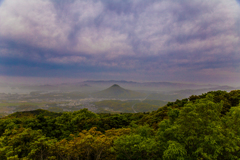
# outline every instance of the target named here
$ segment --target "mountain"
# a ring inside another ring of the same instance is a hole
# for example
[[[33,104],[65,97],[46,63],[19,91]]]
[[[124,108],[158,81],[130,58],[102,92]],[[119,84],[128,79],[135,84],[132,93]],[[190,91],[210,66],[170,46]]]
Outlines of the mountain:
[[[132,81],[116,80],[88,80],[81,83],[86,84],[88,84],[92,86],[97,87],[102,89],[110,85],[115,84],[121,85],[121,86],[132,90],[145,91],[162,92],[166,92],[180,90],[190,89],[194,89],[211,88],[220,87],[222,86],[211,84],[203,84],[189,83],[171,82],[136,82]]]
[[[94,93],[91,95],[95,98],[107,98],[124,99],[129,99],[138,98],[142,98],[146,96],[146,94],[138,92],[125,89],[121,87],[117,84],[115,84],[110,87],[106,89],[99,92]]]

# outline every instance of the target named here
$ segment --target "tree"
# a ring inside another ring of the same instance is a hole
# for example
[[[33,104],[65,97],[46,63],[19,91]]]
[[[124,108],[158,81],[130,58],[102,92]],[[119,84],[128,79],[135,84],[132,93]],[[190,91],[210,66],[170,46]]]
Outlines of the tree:
[[[160,148],[163,148],[162,153],[166,159],[176,159],[173,157],[182,157],[182,159],[196,159],[200,158],[207,159],[217,159],[222,151],[222,130],[222,126],[220,117],[223,104],[221,103],[213,103],[213,97],[210,93],[205,99],[198,100],[197,99],[195,103],[191,102],[187,103],[180,111],[179,117],[176,111],[169,112],[170,120],[165,120],[160,123],[160,127],[158,131],[159,144]],[[166,156],[173,152],[176,154],[173,156]],[[171,118],[172,115],[175,118]]]
[[[56,147],[56,151],[60,157],[65,157],[79,159],[92,159],[99,160],[104,153],[105,159],[110,156],[109,154],[113,154],[109,151],[113,146],[113,141],[119,136],[124,134],[128,134],[130,131],[130,129],[124,129],[126,128],[120,129],[115,129],[107,130],[105,134],[101,133],[102,132],[95,130],[98,128],[94,127],[89,130],[88,131],[84,130],[78,134],[78,136],[71,135],[72,139],[68,141],[64,139],[56,144],[57,148]],[[107,153],[108,155],[106,156]]]
[[[0,143],[1,148],[0,151],[0,156],[2,159],[21,158],[29,158],[38,157],[41,159],[45,159],[49,154],[48,152],[50,147],[54,142],[54,140],[50,140],[44,136],[43,136],[41,131],[33,130],[29,128],[25,129],[26,128],[15,128],[10,130],[6,130],[2,137],[1,136]]]
[[[240,122],[240,106],[236,106],[238,107],[232,107],[225,117],[222,117],[222,125],[223,123],[222,130],[222,135],[225,135],[223,136],[222,137],[222,144],[221,144],[223,149],[220,157],[222,158],[220,159],[238,159],[240,156],[240,128],[239,130]]]
[[[152,128],[151,128],[148,126],[141,126],[135,129],[134,128],[134,133],[127,135],[120,136],[119,138],[114,141],[114,150],[116,151],[117,155],[117,159],[139,160],[146,159],[156,159],[157,145],[154,136],[152,132]]]
[[[51,151],[54,146],[56,142],[56,140],[55,139],[51,139],[44,136],[40,134],[39,134],[34,141],[31,142],[30,145],[31,150],[27,157],[30,159],[36,159],[43,160],[47,158],[47,157],[51,157],[52,155]]]

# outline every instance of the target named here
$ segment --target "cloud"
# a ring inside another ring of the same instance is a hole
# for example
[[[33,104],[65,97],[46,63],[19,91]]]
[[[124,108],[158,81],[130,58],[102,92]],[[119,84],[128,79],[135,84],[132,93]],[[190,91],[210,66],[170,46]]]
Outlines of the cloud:
[[[93,0],[86,1],[82,0],[74,0],[68,1],[58,0],[37,0],[33,1],[27,0],[5,0],[0,3],[0,57],[7,59],[5,62],[1,61],[2,66],[12,65],[12,62],[16,62],[18,58],[26,68],[33,66],[23,63],[22,58],[34,64],[38,64],[38,68],[48,75],[45,69],[51,64],[58,66],[64,65],[66,70],[70,68],[83,72],[82,67],[88,68],[84,72],[93,72],[96,70],[106,74],[113,75],[113,72],[124,72],[127,74],[133,73],[140,76],[142,74],[151,75],[157,79],[161,79],[161,76],[154,76],[154,73],[167,77],[174,79],[174,74],[182,76],[190,77],[196,73],[207,76],[203,74],[205,70],[217,71],[221,70],[225,71],[232,70],[232,74],[239,74],[240,50],[240,6],[236,0],[231,0],[227,1],[223,0],[191,0],[193,1],[185,0],[180,1],[170,0],[133,0],[119,1],[103,0],[99,1]],[[70,69],[69,74],[75,74]],[[28,72],[34,72],[33,68]]]
[[[66,57],[67,56],[63,57],[53,57],[48,59],[48,61],[59,64],[63,63],[62,64],[74,63],[78,63],[86,60],[86,58],[84,57],[74,56],[70,56]]]

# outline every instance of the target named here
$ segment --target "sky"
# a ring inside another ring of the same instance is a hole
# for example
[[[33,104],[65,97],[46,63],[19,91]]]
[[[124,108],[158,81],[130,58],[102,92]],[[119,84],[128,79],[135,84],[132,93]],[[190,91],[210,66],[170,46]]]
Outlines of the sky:
[[[0,0],[0,82],[26,83],[37,82],[47,83],[68,82],[74,82],[86,80],[128,80],[141,82],[150,81],[164,81],[194,83],[205,83],[235,85],[240,86],[240,0],[141,0],[33,0]]]

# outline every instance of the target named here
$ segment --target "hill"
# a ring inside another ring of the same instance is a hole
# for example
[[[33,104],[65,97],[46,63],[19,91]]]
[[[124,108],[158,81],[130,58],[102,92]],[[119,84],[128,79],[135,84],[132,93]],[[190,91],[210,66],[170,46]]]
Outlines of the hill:
[[[52,117],[57,117],[62,115],[62,113],[51,112],[51,111],[41,109],[37,109],[37,110],[26,111],[22,111],[16,112],[7,116],[2,118],[3,119],[14,118],[35,117],[39,115],[42,115]]]
[[[0,119],[0,143],[1,147],[0,160],[15,159],[54,159],[58,160],[65,159],[94,159],[98,160],[103,159],[107,160],[114,159],[124,160],[126,159],[133,160],[154,159],[174,160],[178,159],[197,160],[197,159],[232,160],[239,159],[240,155],[240,107],[239,103],[240,99],[240,90],[235,90],[230,92],[222,91],[213,91],[199,95],[192,95],[188,98],[171,102],[155,111],[139,113],[122,113],[118,114],[106,113],[97,114],[84,109],[72,112],[55,113],[44,110],[40,110],[20,112],[15,113]],[[154,108],[162,103],[161,101],[141,100],[126,101],[112,100],[102,104],[103,108],[107,103],[116,108],[119,103],[135,103],[134,107],[137,111],[150,104]],[[138,102],[142,103],[137,106]]]
[[[125,89],[116,84],[115,84],[110,87],[106,89],[99,92],[94,93],[91,95],[95,98],[107,98],[124,99],[128,99],[139,98],[143,98],[147,95],[146,94],[130,90]]]

